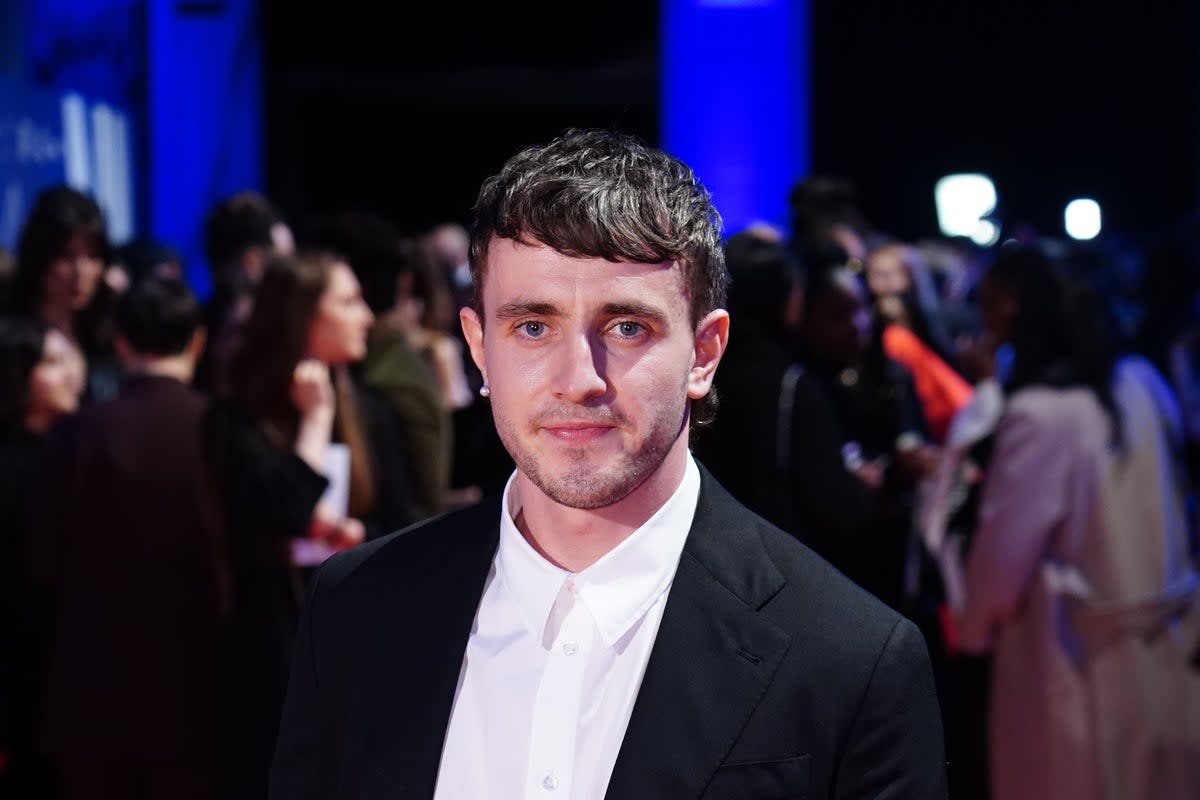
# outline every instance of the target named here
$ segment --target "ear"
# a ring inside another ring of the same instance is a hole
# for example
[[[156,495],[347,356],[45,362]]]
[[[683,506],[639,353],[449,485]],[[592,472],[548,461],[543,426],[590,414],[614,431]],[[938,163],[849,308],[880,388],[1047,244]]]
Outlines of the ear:
[[[688,397],[694,400],[702,398],[710,391],[717,367],[727,347],[730,327],[730,316],[725,309],[715,309],[705,316],[696,327],[694,346],[694,361],[687,380]]]
[[[484,354],[483,331],[483,323],[474,309],[469,307],[463,307],[459,313],[460,323],[473,360],[480,371],[486,384],[488,380]]]

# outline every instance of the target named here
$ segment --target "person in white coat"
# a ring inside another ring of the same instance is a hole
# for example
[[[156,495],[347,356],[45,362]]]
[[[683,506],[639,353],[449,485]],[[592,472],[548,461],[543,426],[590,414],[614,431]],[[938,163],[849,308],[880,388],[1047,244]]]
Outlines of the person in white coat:
[[[1094,293],[1061,277],[1046,255],[1023,248],[1001,255],[981,286],[981,309],[988,332],[995,343],[1011,342],[1015,357],[985,485],[979,524],[967,561],[966,602],[960,623],[964,648],[994,654],[989,727],[992,799],[1129,800],[1200,797],[1200,675],[1187,661],[1200,636],[1200,596],[1171,440],[1170,393],[1145,359],[1114,357]]]

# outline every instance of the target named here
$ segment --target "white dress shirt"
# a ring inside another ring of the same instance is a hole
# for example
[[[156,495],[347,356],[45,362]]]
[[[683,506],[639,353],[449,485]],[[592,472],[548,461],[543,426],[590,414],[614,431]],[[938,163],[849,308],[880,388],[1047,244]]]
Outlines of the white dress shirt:
[[[444,745],[435,794],[436,800],[553,800],[557,798],[600,800],[604,796],[632,711],[697,503],[700,481],[698,468],[689,456],[683,481],[668,501],[622,543],[586,569],[574,574],[553,565],[534,550],[513,523],[521,508],[511,477],[503,495],[498,547],[468,642]]]

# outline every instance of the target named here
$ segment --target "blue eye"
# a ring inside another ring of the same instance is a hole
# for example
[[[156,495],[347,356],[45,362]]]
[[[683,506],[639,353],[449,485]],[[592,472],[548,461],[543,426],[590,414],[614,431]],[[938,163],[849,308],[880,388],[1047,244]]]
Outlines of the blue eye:
[[[524,334],[532,338],[539,338],[545,331],[545,327],[544,323],[537,321],[526,321],[520,326]]]
[[[616,329],[620,335],[627,338],[631,338],[641,334],[644,329],[642,325],[638,323],[629,321],[624,321],[617,324]]]

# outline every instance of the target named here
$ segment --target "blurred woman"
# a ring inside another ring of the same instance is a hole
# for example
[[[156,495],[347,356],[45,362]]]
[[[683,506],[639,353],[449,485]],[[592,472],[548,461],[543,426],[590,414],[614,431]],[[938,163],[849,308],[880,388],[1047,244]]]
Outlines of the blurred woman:
[[[231,371],[232,397],[215,405],[208,421],[215,481],[226,513],[234,578],[234,599],[231,647],[231,764],[236,782],[222,796],[265,796],[266,776],[286,681],[292,635],[299,606],[301,575],[292,556],[295,542],[314,539],[336,550],[406,525],[412,519],[402,449],[388,413],[352,380],[348,365],[364,358],[372,317],[350,266],[328,253],[307,253],[292,257],[278,257],[267,265]],[[335,483],[346,491],[327,491],[336,472],[334,449],[348,454],[348,468]]]
[[[6,632],[0,650],[0,749],[9,765],[0,777],[0,791],[4,796],[33,797],[49,792],[49,774],[38,754],[38,733],[52,621],[47,598],[37,589],[26,571],[31,499],[37,491],[45,437],[56,421],[77,410],[83,383],[83,364],[67,337],[37,318],[0,318],[0,521],[0,630]]]
[[[101,209],[91,198],[69,187],[55,187],[43,191],[37,198],[23,226],[18,243],[16,272],[13,280],[11,304],[13,312],[37,317],[58,330],[77,346],[87,361],[86,398],[103,399],[117,394],[119,374],[112,348],[113,325],[112,318],[116,292],[107,282],[111,250]]]
[[[1008,397],[987,471],[977,532],[968,557],[961,644],[972,652],[994,651],[990,722],[991,780],[993,800],[1024,798],[1192,798],[1200,796],[1200,675],[1186,666],[1197,637],[1197,576],[1189,560],[1185,517],[1168,439],[1175,412],[1160,375],[1143,358],[1116,359],[1095,293],[1062,278],[1047,257],[1031,249],[1005,253],[982,281],[980,310],[992,341],[1012,344],[1014,359],[1006,390]]]
[[[915,388],[929,432],[937,442],[943,441],[953,418],[971,399],[971,387],[951,366],[947,338],[937,313],[937,296],[919,251],[912,246],[892,243],[882,246],[871,252],[866,261],[865,279],[872,300],[874,337],[888,357],[904,365],[913,376]]]

